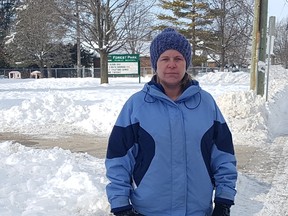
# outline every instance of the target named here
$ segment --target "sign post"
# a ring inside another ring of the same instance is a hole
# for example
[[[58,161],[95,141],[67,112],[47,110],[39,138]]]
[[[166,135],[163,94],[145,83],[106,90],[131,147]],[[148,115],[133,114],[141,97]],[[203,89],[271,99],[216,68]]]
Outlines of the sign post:
[[[273,53],[274,40],[275,34],[275,22],[276,18],[275,16],[271,16],[270,18],[269,16],[269,35],[268,52],[268,64],[267,68],[266,83],[266,101],[268,101],[268,90],[269,78],[269,74],[271,58],[271,53]]]

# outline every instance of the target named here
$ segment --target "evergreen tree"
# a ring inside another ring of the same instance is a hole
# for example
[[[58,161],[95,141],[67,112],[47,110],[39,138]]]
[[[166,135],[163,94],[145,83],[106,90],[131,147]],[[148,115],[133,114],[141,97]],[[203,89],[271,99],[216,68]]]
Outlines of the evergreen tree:
[[[81,46],[80,48],[81,64],[83,66],[87,67],[91,67],[91,66],[93,62],[93,58],[94,54]],[[75,66],[77,63],[77,44],[75,44],[70,50],[72,62]]]
[[[15,7],[19,1],[20,0],[1,0],[0,3],[0,67],[8,67],[9,64],[6,62],[4,49],[3,46],[4,46],[3,41],[10,27],[12,21],[15,15],[15,10],[14,12]]]
[[[163,22],[158,26],[158,29],[162,29],[165,27],[175,27],[178,31],[186,36],[190,40],[192,47],[192,65],[194,66],[201,65],[201,63],[206,62],[207,58],[205,56],[201,56],[201,53],[196,51],[200,49],[203,42],[203,40],[209,40],[213,39],[213,35],[209,27],[213,22],[213,18],[215,17],[216,13],[210,9],[208,1],[190,0],[160,0],[159,6],[166,11],[170,11],[171,13],[164,12],[158,15],[158,19]]]
[[[6,35],[8,28],[9,30],[10,24],[15,14],[14,12],[15,7],[18,2],[18,0],[1,0],[0,3],[0,36],[1,42]]]
[[[162,21],[157,27],[157,29],[162,29],[169,26],[175,28],[186,36],[190,40],[192,47],[192,65],[195,67],[207,62],[207,56],[210,56],[217,64],[223,68],[226,64],[234,64],[243,65],[247,64],[249,49],[249,45],[252,28],[252,24],[253,12],[251,11],[252,5],[252,0],[168,0],[159,0],[159,5],[165,12],[158,15],[158,19]]]

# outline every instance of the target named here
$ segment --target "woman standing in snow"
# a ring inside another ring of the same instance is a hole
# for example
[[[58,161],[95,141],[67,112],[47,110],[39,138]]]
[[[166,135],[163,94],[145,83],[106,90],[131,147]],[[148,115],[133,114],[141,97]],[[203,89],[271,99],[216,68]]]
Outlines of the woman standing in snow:
[[[146,83],[143,89],[131,96],[125,104],[110,135],[105,164],[107,171],[107,176],[110,181],[106,189],[112,213],[119,216],[131,216],[135,215],[158,216],[230,216],[230,208],[234,203],[235,191],[237,176],[236,161],[231,133],[217,105],[211,95],[200,88],[199,83],[191,78],[187,71],[191,61],[191,45],[183,35],[171,28],[167,28],[152,41],[150,48],[151,65],[156,73],[150,82]],[[213,210],[213,202],[216,204]]]

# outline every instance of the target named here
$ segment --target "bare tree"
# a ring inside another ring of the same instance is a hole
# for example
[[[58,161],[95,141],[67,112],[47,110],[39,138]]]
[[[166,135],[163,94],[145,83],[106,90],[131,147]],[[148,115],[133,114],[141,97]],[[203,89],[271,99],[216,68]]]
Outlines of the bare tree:
[[[151,41],[151,36],[153,29],[153,24],[155,19],[153,14],[151,13],[151,9],[157,0],[151,1],[146,5],[142,0],[135,0],[128,8],[124,15],[124,19],[126,19],[127,27],[127,36],[128,34],[127,40],[123,47],[123,48],[127,53],[136,54],[143,54],[147,53],[148,48],[147,43]],[[131,18],[133,18],[132,20],[131,22]]]
[[[212,27],[215,33],[214,36],[215,40],[209,44],[205,44],[205,47],[212,48],[206,52],[211,53],[211,57],[216,52],[220,57],[220,59],[216,59],[221,67],[223,69],[226,64],[236,64],[241,65],[245,64],[247,65],[249,61],[248,55],[249,51],[252,29],[253,12],[252,11],[252,0],[211,0],[211,7],[217,11],[218,15],[214,21]]]
[[[75,14],[76,7],[75,6],[76,0],[59,1],[60,8],[64,8],[62,16],[66,21],[68,25],[74,28],[74,32],[76,32],[77,24],[75,23],[79,22],[81,43],[96,51],[100,56],[101,78],[101,83],[108,83],[108,54],[116,51],[124,47],[127,42],[135,41],[135,39],[142,39],[145,35],[142,30],[142,35],[133,36],[133,40],[131,40],[132,31],[131,28],[133,27],[133,33],[137,32],[135,28],[136,24],[142,19],[144,20],[145,14],[151,6],[152,2],[146,6],[144,6],[133,12],[131,8],[133,4],[137,4],[138,0],[110,0],[106,1],[96,0],[86,0],[78,1],[79,11],[79,16],[70,16]],[[139,30],[137,34],[140,34]]]
[[[276,34],[275,39],[274,52],[276,59],[277,63],[279,63],[283,65],[287,70],[288,68],[288,18],[285,19],[287,20],[283,20],[276,24]]]
[[[6,49],[9,54],[10,62],[15,64],[15,62],[22,65],[37,64],[41,70],[45,67],[50,68],[54,64],[60,64],[70,59],[65,49],[66,46],[62,43],[66,34],[66,28],[65,26],[54,9],[55,0],[25,0],[22,5],[18,8],[17,17],[15,21],[15,26],[9,37],[6,37]]]

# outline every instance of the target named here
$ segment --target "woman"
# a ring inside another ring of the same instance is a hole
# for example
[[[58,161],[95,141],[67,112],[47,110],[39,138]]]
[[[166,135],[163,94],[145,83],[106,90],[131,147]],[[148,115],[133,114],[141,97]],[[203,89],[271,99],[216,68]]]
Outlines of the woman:
[[[186,72],[191,62],[191,45],[185,37],[171,28],[167,28],[152,41],[150,48],[151,65],[156,73],[150,82],[145,84],[144,88],[130,97],[123,108],[110,135],[105,164],[107,171],[107,176],[110,181],[106,189],[111,208],[111,212],[115,215],[122,216],[142,215],[149,216],[230,216],[230,208],[234,203],[235,191],[237,176],[236,161],[231,133],[219,109],[211,95],[200,88],[199,83],[191,78]],[[213,210],[213,200],[216,205]]]

